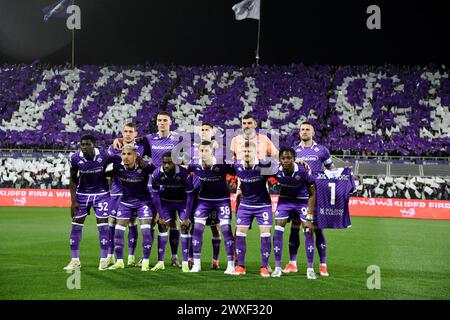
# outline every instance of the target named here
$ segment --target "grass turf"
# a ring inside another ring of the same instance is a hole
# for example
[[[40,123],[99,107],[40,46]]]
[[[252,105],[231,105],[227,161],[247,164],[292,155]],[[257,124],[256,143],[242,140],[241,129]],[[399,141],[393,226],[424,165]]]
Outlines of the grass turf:
[[[166,270],[158,272],[141,272],[139,268],[130,268],[114,271],[98,271],[99,244],[94,215],[86,219],[80,251],[81,267],[81,290],[68,290],[66,283],[69,276],[62,268],[70,261],[69,241],[70,221],[68,209],[0,207],[0,299],[249,299],[450,299],[450,221],[413,220],[401,219],[352,217],[353,228],[346,230],[325,230],[328,243],[328,265],[330,278],[319,277],[314,281],[305,279],[306,259],[302,234],[298,260],[299,272],[268,279],[260,277],[259,233],[255,223],[247,238],[246,276],[234,277],[222,274],[226,263],[225,251],[222,243],[220,258],[222,271],[209,270],[212,253],[210,229],[205,229],[202,264],[203,272],[196,274],[183,273],[170,265],[170,245],[166,249]],[[381,271],[381,290],[369,290],[366,285],[369,275],[366,271],[369,265],[378,265]],[[288,260],[287,242],[289,231],[287,226],[283,254],[283,266]],[[152,266],[155,262],[157,250],[155,241],[150,262]],[[318,272],[318,258],[316,249],[315,268]],[[137,249],[137,258],[141,253],[140,242]],[[269,262],[274,266],[273,253]]]

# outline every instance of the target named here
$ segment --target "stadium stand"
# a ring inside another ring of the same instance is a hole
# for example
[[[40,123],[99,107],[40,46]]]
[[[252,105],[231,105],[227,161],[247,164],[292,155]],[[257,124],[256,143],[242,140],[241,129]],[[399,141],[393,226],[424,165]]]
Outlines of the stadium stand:
[[[239,128],[241,116],[251,111],[259,122],[260,128],[267,129],[274,138],[277,134],[274,129],[279,130],[280,146],[299,144],[298,128],[301,122],[309,120],[316,129],[316,140],[330,149],[338,166],[352,165],[355,174],[365,179],[402,178],[407,182],[415,177],[433,179],[437,185],[425,185],[433,190],[430,194],[448,198],[448,178],[450,174],[449,146],[450,142],[450,81],[445,67],[427,66],[422,67],[372,66],[307,66],[300,64],[284,66],[242,68],[233,66],[193,67],[156,65],[118,66],[82,66],[73,70],[63,66],[55,67],[35,62],[29,65],[20,64],[0,66],[0,148],[27,148],[29,153],[36,153],[40,148],[73,150],[82,133],[96,133],[100,146],[109,145],[125,123],[132,121],[136,123],[141,134],[155,131],[154,120],[157,112],[164,109],[174,115],[174,129],[192,133],[195,121],[207,121],[221,126],[222,130]],[[1,155],[0,185],[11,187],[67,187],[68,181],[67,153],[54,153],[34,155],[29,159],[6,154]],[[421,192],[420,197],[428,197],[429,190],[407,192],[394,184],[383,190],[382,195],[416,196],[416,192]],[[371,187],[363,182],[360,195],[379,196],[381,185]],[[443,179],[444,183],[437,183],[435,179]],[[413,158],[417,156],[430,158]]]

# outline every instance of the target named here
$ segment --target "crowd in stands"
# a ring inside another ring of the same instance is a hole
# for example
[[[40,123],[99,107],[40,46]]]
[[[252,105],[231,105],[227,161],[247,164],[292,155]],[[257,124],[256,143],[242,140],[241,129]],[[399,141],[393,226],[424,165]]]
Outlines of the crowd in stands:
[[[332,154],[396,155],[437,156],[448,157],[450,141],[450,80],[445,66],[324,66],[299,64],[284,66],[237,67],[233,66],[209,66],[194,67],[157,65],[115,66],[81,66],[75,69],[44,65],[37,62],[29,65],[5,65],[0,68],[0,147],[74,148],[82,133],[96,133],[101,143],[109,144],[126,122],[136,122],[140,133],[155,132],[154,121],[156,113],[163,110],[171,112],[174,117],[173,129],[192,133],[194,121],[210,122],[225,129],[239,127],[242,114],[253,112],[262,129],[279,130],[280,145],[293,145],[299,142],[298,129],[301,121],[308,120],[316,127],[316,140],[329,147]]]
[[[136,122],[140,135],[156,131],[155,116],[158,111],[168,111],[174,116],[173,129],[192,133],[195,121],[209,122],[226,129],[239,129],[241,116],[251,111],[262,129],[267,129],[271,138],[278,138],[282,147],[299,144],[299,124],[308,119],[316,129],[315,140],[329,148],[332,154],[345,155],[365,155],[419,156],[450,157],[450,81],[446,66],[307,66],[300,64],[281,66],[238,67],[234,66],[200,66],[196,67],[153,65],[117,66],[83,66],[73,69],[62,66],[50,66],[34,62],[28,65],[22,64],[0,66],[0,148],[51,148],[75,150],[82,134],[93,133],[97,136],[100,148],[109,145],[126,122]],[[68,188],[68,168],[66,155],[61,155],[33,160],[15,159],[0,159],[0,187]],[[448,199],[448,180],[437,177],[420,178],[404,177],[383,177],[362,177],[357,191],[359,196]],[[270,185],[271,193],[277,193],[277,186]]]

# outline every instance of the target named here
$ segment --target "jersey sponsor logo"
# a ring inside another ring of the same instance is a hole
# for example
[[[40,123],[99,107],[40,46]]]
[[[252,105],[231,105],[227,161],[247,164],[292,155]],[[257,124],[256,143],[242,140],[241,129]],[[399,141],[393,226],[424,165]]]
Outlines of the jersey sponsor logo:
[[[298,158],[296,158],[296,160],[297,162],[297,159],[307,161],[316,161],[318,160],[318,156],[317,156],[311,155],[313,156],[306,156]]]
[[[169,145],[165,145],[167,146],[152,146],[152,149],[157,150],[169,150],[173,148],[173,146]]]

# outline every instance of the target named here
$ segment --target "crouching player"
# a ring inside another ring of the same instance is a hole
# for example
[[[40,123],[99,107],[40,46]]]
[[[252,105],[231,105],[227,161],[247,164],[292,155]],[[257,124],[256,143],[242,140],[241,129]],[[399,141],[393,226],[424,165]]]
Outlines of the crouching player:
[[[281,263],[283,244],[283,240],[285,225],[290,221],[299,225],[301,224],[301,215],[313,214],[316,199],[316,195],[314,183],[314,179],[311,173],[301,165],[294,162],[296,154],[295,150],[291,148],[281,148],[279,155],[281,165],[278,172],[275,177],[281,187],[279,199],[275,215],[275,229],[273,239],[275,262],[275,269],[271,277],[280,277],[282,273]],[[305,227],[311,235],[313,231],[313,226],[311,222],[305,222]],[[303,188],[307,188],[309,196],[305,198],[303,195]]]
[[[71,206],[72,227],[70,237],[70,245],[72,256],[72,260],[64,269],[70,271],[81,268],[81,264],[79,258],[79,249],[82,236],[83,225],[86,217],[90,212],[90,207],[94,208],[99,234],[99,238],[101,254],[99,270],[106,270],[108,264],[106,260],[108,252],[109,243],[108,212],[109,188],[105,173],[106,168],[113,160],[106,151],[100,151],[95,146],[96,140],[94,136],[90,135],[83,135],[80,141],[80,150],[71,156],[70,163],[70,180]]]
[[[161,229],[158,238],[158,263],[150,270],[156,271],[165,269],[164,261],[165,251],[168,236],[167,235],[168,227],[170,223],[175,224],[178,215],[181,223],[182,241],[182,269],[184,273],[189,271],[188,265],[189,239],[190,224],[189,217],[193,202],[193,187],[192,180],[187,169],[175,164],[172,159],[171,152],[165,152],[162,157],[162,166],[158,167],[153,174],[151,179],[152,201],[160,216],[159,224]]]
[[[123,193],[116,216],[117,221],[114,236],[114,250],[117,258],[116,263],[109,268],[110,270],[123,269],[124,265],[123,259],[124,237],[125,231],[130,219],[136,214],[140,221],[140,225],[142,236],[143,258],[141,266],[142,271],[149,271],[149,261],[153,240],[150,225],[152,218],[152,211],[150,207],[150,193],[147,188],[149,177],[155,168],[152,164],[150,165],[146,164],[136,153],[137,147],[133,144],[127,144],[123,146],[121,157],[123,163],[114,163],[113,171],[107,175],[118,177],[121,182]]]

